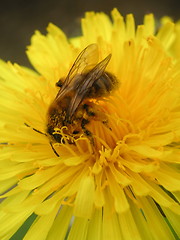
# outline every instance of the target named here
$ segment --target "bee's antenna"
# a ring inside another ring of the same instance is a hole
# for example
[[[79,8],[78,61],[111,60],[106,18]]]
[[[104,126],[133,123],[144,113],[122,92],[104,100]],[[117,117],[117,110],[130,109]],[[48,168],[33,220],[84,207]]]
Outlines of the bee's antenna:
[[[50,142],[51,147],[55,154],[59,157],[59,155],[55,149],[54,148],[52,144],[52,142]]]
[[[48,136],[47,134],[40,131],[32,127],[26,123],[23,124],[28,127],[29,127],[33,130],[43,135]],[[52,144],[52,142],[50,142],[51,147],[54,153],[59,157],[59,155],[54,148]]]
[[[35,131],[46,136],[47,136],[47,134],[40,131],[32,127],[26,123],[24,123],[24,125],[31,128]]]

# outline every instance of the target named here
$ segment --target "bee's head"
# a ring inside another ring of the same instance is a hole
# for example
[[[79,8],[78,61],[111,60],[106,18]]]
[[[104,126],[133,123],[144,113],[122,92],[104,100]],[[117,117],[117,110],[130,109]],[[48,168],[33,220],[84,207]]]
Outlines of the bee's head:
[[[62,136],[59,132],[55,131],[53,127],[51,127],[51,126],[47,128],[47,133],[52,137],[55,142],[62,143]]]
[[[56,86],[58,87],[62,87],[64,79],[60,79],[57,83],[56,81]]]

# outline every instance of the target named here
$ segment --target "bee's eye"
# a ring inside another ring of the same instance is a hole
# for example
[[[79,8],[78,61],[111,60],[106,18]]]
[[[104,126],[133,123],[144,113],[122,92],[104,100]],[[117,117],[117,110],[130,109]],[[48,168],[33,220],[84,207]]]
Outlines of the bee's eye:
[[[52,135],[56,142],[57,142],[61,143],[62,135],[60,134],[54,134]]]
[[[80,132],[76,130],[72,132],[74,133],[72,134],[78,134]]]
[[[62,79],[61,79],[57,82],[56,83],[57,88],[58,87],[62,87],[63,83]]]
[[[53,137],[55,141],[61,143],[62,141],[61,142],[62,136],[62,135],[58,133],[54,133],[54,128],[50,127],[47,128],[47,133],[48,133]]]

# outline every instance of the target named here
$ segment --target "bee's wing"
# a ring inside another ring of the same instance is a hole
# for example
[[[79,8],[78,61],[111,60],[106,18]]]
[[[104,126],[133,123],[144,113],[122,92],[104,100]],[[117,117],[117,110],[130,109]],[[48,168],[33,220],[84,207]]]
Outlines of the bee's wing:
[[[62,98],[68,91],[73,89],[74,83],[73,85],[75,78],[76,80],[77,75],[81,75],[91,69],[97,64],[99,56],[98,52],[98,48],[97,44],[90,44],[79,54],[71,68],[61,88],[56,97],[56,100]]]
[[[94,83],[94,82],[98,80],[104,72],[111,58],[111,54],[108,55],[108,56],[99,63],[87,74],[86,78],[82,81],[77,90],[74,97],[72,99],[70,103],[70,105],[67,111],[67,117],[70,118],[71,118],[80,104],[83,100]]]

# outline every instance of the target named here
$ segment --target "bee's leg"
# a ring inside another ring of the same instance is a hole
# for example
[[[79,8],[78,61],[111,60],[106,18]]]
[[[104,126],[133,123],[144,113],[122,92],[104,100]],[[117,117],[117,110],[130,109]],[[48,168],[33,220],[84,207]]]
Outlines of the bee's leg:
[[[96,121],[101,121],[109,130],[113,130],[108,126],[108,121],[106,115],[97,109],[97,108],[96,104],[92,103],[90,104],[84,104],[84,106],[83,106],[86,111],[87,115],[91,118]]]
[[[86,112],[89,117],[96,117],[96,114],[93,109],[92,106],[88,105],[89,104],[84,104],[83,107],[84,108]]]
[[[112,129],[108,124],[108,120],[104,120],[102,121],[101,121],[108,129],[112,131]]]
[[[81,126],[84,133],[90,140],[90,141],[94,146],[94,140],[92,134],[86,127],[86,126],[89,122],[89,120],[88,120],[84,118],[83,118],[81,122]]]

